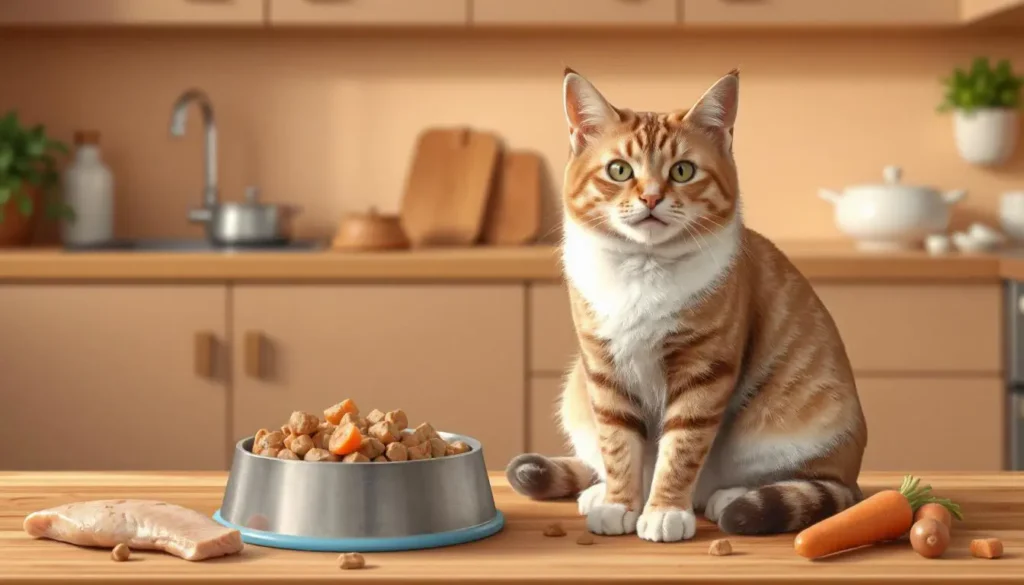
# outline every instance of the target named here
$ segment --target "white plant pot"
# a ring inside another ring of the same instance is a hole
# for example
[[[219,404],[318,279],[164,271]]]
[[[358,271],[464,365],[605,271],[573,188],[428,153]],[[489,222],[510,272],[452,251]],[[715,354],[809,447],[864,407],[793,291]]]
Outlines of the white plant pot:
[[[1014,108],[982,108],[970,111],[956,110],[954,114],[954,123],[956,146],[961,157],[969,163],[985,166],[995,166],[1006,162],[1014,152],[1016,146],[1019,127],[1018,110]]]

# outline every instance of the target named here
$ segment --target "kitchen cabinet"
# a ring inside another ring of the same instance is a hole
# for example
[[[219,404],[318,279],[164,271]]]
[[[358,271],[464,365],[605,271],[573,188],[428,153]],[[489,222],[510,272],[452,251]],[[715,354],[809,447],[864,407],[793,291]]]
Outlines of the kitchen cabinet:
[[[834,319],[841,334],[856,373],[930,372],[999,374],[1002,370],[1002,289],[999,284],[835,284],[817,283],[814,288]]]
[[[954,25],[960,22],[959,0],[866,0],[844,1],[798,0],[679,0],[681,19],[685,26],[705,25],[716,26],[770,27],[777,26],[915,26]]]
[[[669,26],[678,24],[676,0],[472,0],[472,24],[477,25],[540,25],[615,26],[660,25]]]
[[[237,285],[232,296],[234,355],[232,434],[235,440],[255,433],[261,427],[274,428],[285,423],[292,410],[317,412],[345,398],[353,398],[362,411],[404,409],[413,425],[426,420],[439,430],[464,433],[483,441],[488,468],[499,469],[524,449],[524,287],[520,285]]]
[[[0,287],[0,380],[4,405],[0,412],[0,470],[225,470],[228,449],[227,420],[228,397],[225,365],[226,287],[218,285],[174,285],[6,284]]]
[[[857,381],[859,395],[868,425],[868,441],[862,467],[874,471],[1000,471],[1004,465],[1005,426],[1004,422],[1005,388],[1001,377],[929,377],[859,377]]]
[[[264,21],[264,0],[17,0],[0,0],[0,25],[239,25],[262,26]]]
[[[268,0],[268,21],[271,26],[298,25],[302,26],[375,25],[466,25],[469,17],[468,0]]]

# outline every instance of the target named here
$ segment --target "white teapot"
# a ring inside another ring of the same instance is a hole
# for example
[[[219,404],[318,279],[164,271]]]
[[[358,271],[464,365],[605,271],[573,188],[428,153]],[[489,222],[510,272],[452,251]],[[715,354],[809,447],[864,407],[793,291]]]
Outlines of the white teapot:
[[[960,189],[942,192],[932,187],[907,185],[900,182],[902,172],[898,166],[886,166],[883,172],[884,184],[868,184],[848,187],[841,193],[826,189],[820,189],[819,196],[834,205],[835,222],[842,232],[854,238],[858,249],[874,251],[900,250],[920,247],[929,234],[944,233],[949,225],[952,205],[966,197],[967,191]]]

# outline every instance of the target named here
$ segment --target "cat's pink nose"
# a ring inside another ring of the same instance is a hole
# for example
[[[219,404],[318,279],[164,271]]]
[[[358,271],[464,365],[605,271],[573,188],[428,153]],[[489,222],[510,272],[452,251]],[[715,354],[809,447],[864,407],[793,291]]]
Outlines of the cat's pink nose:
[[[645,194],[640,195],[640,198],[645,204],[649,209],[654,209],[657,205],[664,197],[663,195],[659,194],[649,194],[645,193]]]

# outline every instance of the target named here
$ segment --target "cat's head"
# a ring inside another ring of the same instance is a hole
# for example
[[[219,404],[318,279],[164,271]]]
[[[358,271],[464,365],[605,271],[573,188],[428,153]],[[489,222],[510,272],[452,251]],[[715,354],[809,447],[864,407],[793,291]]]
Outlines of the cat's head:
[[[622,241],[648,246],[708,238],[731,223],[738,211],[738,180],[732,153],[733,128],[738,108],[739,73],[734,70],[720,79],[689,108],[666,113],[638,112],[613,106],[589,81],[571,69],[566,69],[563,87],[565,113],[569,129],[570,158],[566,168],[563,199],[566,219],[581,229]]]

